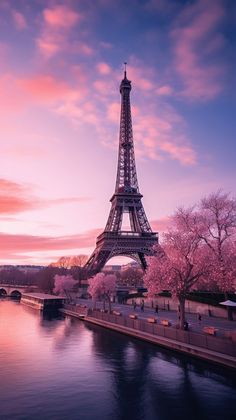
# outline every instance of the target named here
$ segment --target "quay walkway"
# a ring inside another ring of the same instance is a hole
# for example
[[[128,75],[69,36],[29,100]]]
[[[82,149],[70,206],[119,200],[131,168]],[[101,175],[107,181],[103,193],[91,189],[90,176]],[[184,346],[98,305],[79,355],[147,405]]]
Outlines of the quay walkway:
[[[236,321],[230,321],[226,319],[222,318],[205,315],[201,315],[201,321],[198,320],[198,313],[190,313],[186,312],[185,317],[188,322],[190,330],[196,332],[202,332],[204,327],[209,326],[214,327],[217,331],[216,335],[224,337],[226,332],[230,332],[235,333],[235,341],[236,339]],[[134,310],[132,304],[126,304],[112,303],[112,310],[120,311],[124,315],[129,316],[130,313],[136,313],[139,319],[145,319],[150,316],[154,316],[157,317],[157,322],[160,323],[162,319],[168,319],[172,325],[178,325],[178,318],[176,310],[159,310],[156,314],[154,308],[149,307],[145,305],[143,312],[138,304]],[[81,305],[85,305],[89,308],[93,308],[93,301],[90,299],[77,299],[76,302]],[[96,306],[99,310],[103,308],[103,302],[97,302]]]
[[[168,315],[166,310],[165,319],[160,319],[157,313],[154,317],[154,311],[138,312],[134,313],[133,308],[126,305],[113,306],[111,314],[103,311],[102,308],[94,310],[91,306],[91,301],[83,300],[83,304],[72,305],[66,304],[61,311],[65,314],[79,318],[91,323],[140,339],[177,351],[215,363],[230,368],[236,369],[236,342],[233,335],[229,337],[220,335],[216,336],[210,332],[197,331],[190,327],[189,331],[183,331],[177,328],[176,324],[170,322],[166,326],[164,321],[168,321]],[[126,311],[120,312],[120,306],[123,310],[126,306]],[[210,320],[207,325],[210,326]],[[227,323],[230,321],[223,320]]]

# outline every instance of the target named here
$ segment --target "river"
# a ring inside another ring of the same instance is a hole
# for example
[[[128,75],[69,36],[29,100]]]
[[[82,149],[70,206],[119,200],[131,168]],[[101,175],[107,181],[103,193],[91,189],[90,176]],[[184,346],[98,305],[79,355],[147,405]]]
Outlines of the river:
[[[236,381],[232,374],[224,369],[208,365],[207,363],[192,359],[122,335],[69,317],[53,318],[43,316],[38,312],[15,301],[0,299],[0,420],[45,420],[49,419],[88,420],[172,420],[179,419],[204,420],[231,419],[235,418],[236,394]]]

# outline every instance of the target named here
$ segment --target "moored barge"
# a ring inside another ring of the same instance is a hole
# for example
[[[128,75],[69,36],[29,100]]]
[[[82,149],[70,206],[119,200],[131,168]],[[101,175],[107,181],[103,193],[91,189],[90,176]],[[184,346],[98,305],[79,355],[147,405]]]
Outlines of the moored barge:
[[[21,303],[31,307],[42,311],[49,310],[56,310],[62,307],[64,302],[66,301],[66,298],[64,297],[41,293],[23,293],[21,299]]]

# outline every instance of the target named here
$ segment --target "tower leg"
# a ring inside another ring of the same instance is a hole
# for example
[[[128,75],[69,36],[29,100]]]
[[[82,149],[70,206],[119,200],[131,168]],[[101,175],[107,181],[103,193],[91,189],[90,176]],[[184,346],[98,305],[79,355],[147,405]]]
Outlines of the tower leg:
[[[139,252],[138,254],[141,265],[141,266],[143,269],[145,271],[147,267],[147,263],[145,257],[143,253]]]
[[[111,253],[110,251],[107,251],[95,249],[93,253],[87,262],[85,266],[85,268],[87,272],[90,277],[96,274],[102,270],[109,258]]]

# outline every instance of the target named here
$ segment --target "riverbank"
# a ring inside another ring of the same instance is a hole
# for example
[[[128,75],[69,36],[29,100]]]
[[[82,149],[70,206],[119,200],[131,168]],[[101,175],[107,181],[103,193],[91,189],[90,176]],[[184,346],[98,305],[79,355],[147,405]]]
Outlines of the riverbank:
[[[128,316],[123,316],[118,313],[109,314],[96,310],[89,309],[85,306],[78,306],[66,305],[60,312],[83,320],[115,331],[124,334],[176,351],[216,364],[230,368],[236,369],[236,343],[227,338],[219,338],[206,334],[202,334],[189,331],[183,331],[169,326],[157,325],[154,318],[154,322],[146,320],[137,319],[133,319]]]

